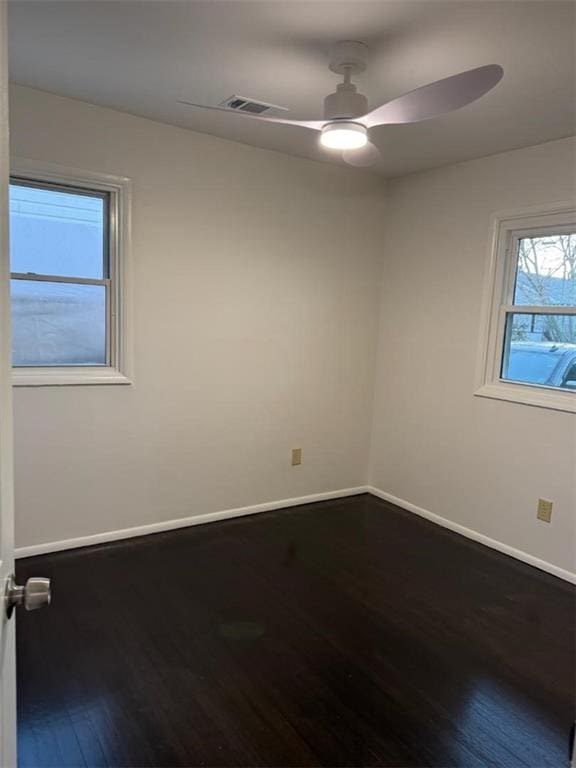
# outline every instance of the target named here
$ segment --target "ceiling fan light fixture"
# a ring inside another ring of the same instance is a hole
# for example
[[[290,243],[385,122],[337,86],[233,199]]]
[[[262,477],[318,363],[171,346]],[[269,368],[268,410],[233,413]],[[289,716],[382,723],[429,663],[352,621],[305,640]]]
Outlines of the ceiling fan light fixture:
[[[348,150],[358,149],[365,146],[368,141],[367,129],[362,124],[351,122],[347,122],[339,120],[328,124],[323,127],[320,138],[320,142],[323,146],[331,149]]]

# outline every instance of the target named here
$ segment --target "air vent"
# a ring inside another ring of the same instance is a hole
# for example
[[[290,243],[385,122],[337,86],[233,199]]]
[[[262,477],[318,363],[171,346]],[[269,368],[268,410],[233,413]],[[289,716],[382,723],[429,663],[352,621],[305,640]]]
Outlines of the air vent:
[[[240,111],[255,114],[262,114],[274,111],[287,111],[287,108],[280,106],[263,102],[237,95],[233,95],[220,103],[219,106],[231,109],[236,111]]]

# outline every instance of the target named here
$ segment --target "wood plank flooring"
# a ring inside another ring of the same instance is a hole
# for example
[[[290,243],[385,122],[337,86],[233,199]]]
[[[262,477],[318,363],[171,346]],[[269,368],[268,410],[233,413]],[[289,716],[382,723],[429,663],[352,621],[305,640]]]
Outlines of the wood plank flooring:
[[[18,616],[19,767],[140,766],[394,766],[567,768],[569,733],[575,710],[575,590],[571,585],[436,526],[373,497],[363,495],[19,561],[18,580],[39,574],[53,579],[53,602],[50,609]]]

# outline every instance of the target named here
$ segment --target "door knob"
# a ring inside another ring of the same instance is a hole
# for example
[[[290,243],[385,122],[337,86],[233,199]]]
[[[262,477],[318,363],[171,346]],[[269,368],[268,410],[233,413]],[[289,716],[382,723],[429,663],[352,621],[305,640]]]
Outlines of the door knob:
[[[15,606],[22,605],[28,611],[37,609],[50,604],[51,598],[51,588],[50,579],[42,577],[35,577],[29,578],[24,586],[17,585],[13,574],[8,578],[5,595],[5,606],[6,614],[9,619],[12,614]]]

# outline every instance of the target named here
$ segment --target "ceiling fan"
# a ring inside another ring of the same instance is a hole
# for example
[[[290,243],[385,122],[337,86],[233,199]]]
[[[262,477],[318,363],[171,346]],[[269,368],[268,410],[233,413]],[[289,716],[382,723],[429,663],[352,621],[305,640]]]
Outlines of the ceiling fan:
[[[225,112],[260,121],[301,127],[318,132],[321,145],[330,149],[341,150],[345,161],[353,165],[364,166],[372,165],[379,158],[379,150],[370,140],[370,130],[375,126],[418,122],[456,110],[480,98],[495,86],[503,76],[503,68],[496,64],[481,66],[432,83],[409,92],[369,111],[367,97],[357,91],[351,81],[351,77],[366,70],[367,46],[361,42],[343,41],[336,45],[329,67],[333,72],[343,75],[343,81],[324,100],[324,120],[293,120],[282,117],[259,115],[220,106],[210,106],[179,99],[179,103],[194,107]]]

